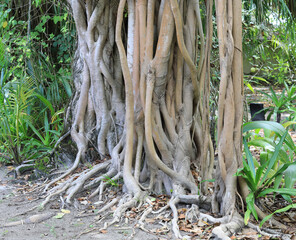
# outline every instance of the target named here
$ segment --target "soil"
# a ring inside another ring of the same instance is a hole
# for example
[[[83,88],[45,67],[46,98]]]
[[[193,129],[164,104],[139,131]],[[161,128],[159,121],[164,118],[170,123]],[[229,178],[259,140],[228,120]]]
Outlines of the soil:
[[[145,205],[139,209],[132,209],[128,210],[119,223],[109,226],[106,230],[102,230],[104,223],[109,222],[113,219],[112,214],[116,206],[112,207],[104,213],[96,214],[97,211],[115,197],[122,198],[122,189],[118,186],[110,186],[105,192],[105,197],[106,201],[101,205],[97,205],[98,199],[96,198],[89,200],[81,194],[77,197],[72,205],[63,204],[63,201],[56,199],[50,202],[43,211],[38,211],[38,207],[44,199],[41,194],[42,192],[43,181],[39,180],[32,182],[28,181],[29,173],[16,178],[9,173],[13,167],[1,166],[0,171],[0,240],[20,240],[59,239],[63,240],[82,239],[123,240],[131,239],[140,240],[155,240],[176,239],[171,229],[172,214],[170,209],[160,214],[149,214],[146,219],[144,227],[148,231],[144,231],[139,228],[139,219],[145,209]],[[190,223],[185,218],[186,212],[190,206],[178,205],[179,221],[179,225],[182,236],[187,236],[187,239],[211,239],[211,231],[218,224],[210,224],[200,219],[194,223]],[[279,238],[262,237],[259,232],[250,228],[246,227],[230,239],[283,239]],[[24,220],[34,215],[39,215],[45,213],[52,213],[51,217],[39,223],[25,224],[19,224],[14,226],[4,227],[5,224],[9,224],[16,221]],[[289,214],[285,214],[277,217],[277,221],[285,216],[285,222],[291,226],[289,232],[290,236],[295,233],[296,219],[295,210]],[[165,206],[169,198],[163,194],[155,197],[157,203],[156,210]],[[267,201],[266,206],[271,205]],[[275,210],[278,208],[274,204]],[[99,220],[94,219],[99,216]]]
[[[52,212],[55,217],[61,212],[60,205],[61,201],[55,200],[48,204],[49,206],[41,212],[36,209],[32,211],[27,211],[37,206],[45,199],[38,198],[40,191],[30,192],[34,187],[38,187],[38,183],[31,184],[23,178],[16,179],[12,176],[8,177],[9,168],[1,166],[0,172],[0,240],[18,240],[58,239],[64,240],[79,239],[102,239],[106,240],[123,239],[141,239],[146,240],[169,239],[173,239],[171,233],[165,235],[160,237],[155,234],[145,232],[134,226],[135,222],[127,218],[122,223],[111,226],[106,230],[100,232],[99,229],[103,227],[103,223],[112,220],[112,213],[108,214],[104,220],[99,223],[93,219],[97,215],[85,217],[78,217],[83,213],[89,213],[96,212],[88,209],[90,205],[89,202],[85,205],[78,203],[71,206],[63,207],[70,212],[65,214],[60,218],[52,217],[40,223],[30,224],[21,224],[9,227],[3,227],[4,224],[25,219],[36,214],[42,214],[45,212]],[[150,224],[149,229],[152,231],[162,227],[160,224]],[[89,233],[81,234],[85,231],[90,231]]]

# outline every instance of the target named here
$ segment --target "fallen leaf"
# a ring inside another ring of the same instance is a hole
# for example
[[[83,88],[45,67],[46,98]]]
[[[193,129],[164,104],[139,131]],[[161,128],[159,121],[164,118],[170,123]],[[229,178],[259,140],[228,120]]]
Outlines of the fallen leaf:
[[[103,229],[101,229],[100,232],[104,234],[108,233],[107,232],[107,230]]]
[[[257,235],[258,233],[258,232],[250,228],[245,228],[242,230],[242,234],[245,235]]]
[[[63,216],[65,215],[65,213],[61,213],[63,212],[59,213],[52,218],[60,219],[64,217]]]
[[[61,208],[61,212],[67,214],[71,213],[70,212],[70,210],[62,209]]]
[[[147,218],[146,217],[145,222],[150,223],[154,223],[155,221],[155,219]]]

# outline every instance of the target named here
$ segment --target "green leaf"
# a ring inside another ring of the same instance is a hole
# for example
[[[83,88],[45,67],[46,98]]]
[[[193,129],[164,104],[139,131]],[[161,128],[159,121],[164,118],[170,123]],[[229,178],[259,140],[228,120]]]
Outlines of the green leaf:
[[[60,213],[56,213],[58,214],[56,215],[52,218],[59,219],[64,218],[62,217],[66,214],[61,212]]]
[[[273,189],[269,188],[264,190],[256,197],[262,197],[268,194],[273,193],[284,194],[292,196],[296,195],[296,189],[287,188]]]
[[[270,83],[265,79],[261,77],[255,76],[252,77],[252,78],[262,81],[268,84]]]
[[[51,115],[53,116],[55,112],[54,113],[54,109],[51,103],[51,102],[41,95],[37,93],[35,93],[34,96],[38,97],[49,109],[51,111]]]
[[[270,170],[271,170],[276,161],[280,150],[284,141],[284,140],[286,137],[288,133],[288,132],[287,130],[281,138],[280,141],[277,145],[273,154],[268,164],[268,166],[266,171],[264,175],[259,184],[260,185],[264,184],[263,183],[266,179]]]
[[[260,224],[260,227],[262,227],[265,222],[269,219],[276,213],[280,213],[285,212],[291,209],[292,208],[296,208],[296,204],[293,204],[289,205],[283,208],[277,210],[271,214],[267,216],[264,218],[263,219]]]
[[[253,94],[254,92],[254,90],[250,83],[247,83],[246,86],[250,89]]]
[[[296,181],[296,164],[292,164],[285,170],[284,174],[285,172],[285,178],[284,176],[285,183],[285,187],[288,188],[292,188],[294,185]]]
[[[252,174],[251,176],[254,182],[256,177],[254,162],[253,161],[253,157],[249,149],[246,141],[244,137],[243,139],[244,147],[245,153],[246,151],[246,156],[248,163],[249,166]]]
[[[251,213],[251,211],[252,210],[248,209],[247,210],[245,213],[244,217],[244,221],[245,225],[247,225],[249,221]]]
[[[274,132],[279,137],[281,137],[286,131],[286,129],[280,124],[276,122],[270,121],[258,121],[254,122],[248,122],[243,125],[243,133],[244,133],[251,130],[260,129],[268,129]],[[292,151],[295,151],[295,146],[293,140],[290,135],[287,135],[285,140],[284,141]]]
[[[255,209],[255,197],[253,192],[250,192],[252,193],[248,193],[250,194],[246,197],[247,209],[249,209],[257,221],[258,221],[258,217],[257,213]]]

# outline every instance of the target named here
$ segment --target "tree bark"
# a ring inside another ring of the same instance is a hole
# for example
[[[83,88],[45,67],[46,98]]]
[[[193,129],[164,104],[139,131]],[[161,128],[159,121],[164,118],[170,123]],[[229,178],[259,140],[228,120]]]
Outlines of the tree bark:
[[[236,209],[235,203],[237,188],[237,179],[234,175],[242,164],[242,134],[241,130],[243,114],[243,84],[242,61],[242,35],[241,12],[241,1],[227,0],[220,0],[216,2],[217,28],[218,32],[221,78],[219,93],[218,114],[218,144],[219,164],[218,181],[216,187],[216,200],[221,207],[213,209],[220,212],[224,216],[228,216],[228,221],[231,221]]]

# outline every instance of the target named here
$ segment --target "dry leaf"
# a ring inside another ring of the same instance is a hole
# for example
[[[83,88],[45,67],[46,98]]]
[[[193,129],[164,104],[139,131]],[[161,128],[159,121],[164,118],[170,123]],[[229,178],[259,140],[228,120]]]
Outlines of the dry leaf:
[[[71,213],[70,212],[70,210],[62,209],[61,208],[61,212],[67,214]]]
[[[245,235],[257,235],[258,233],[258,232],[250,228],[245,228],[242,230],[242,234]]]
[[[103,229],[101,229],[100,232],[104,234],[108,233],[107,232],[107,230]]]
[[[60,219],[64,217],[63,216],[66,214],[62,213],[59,213],[52,218]]]
[[[146,217],[145,222],[150,223],[154,223],[155,221],[155,219],[147,218]]]

